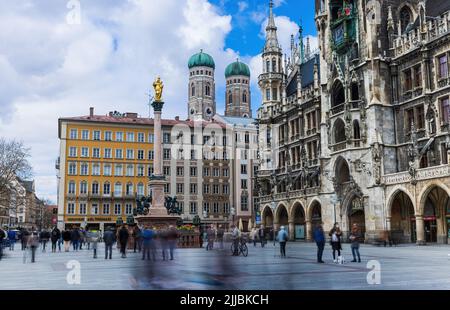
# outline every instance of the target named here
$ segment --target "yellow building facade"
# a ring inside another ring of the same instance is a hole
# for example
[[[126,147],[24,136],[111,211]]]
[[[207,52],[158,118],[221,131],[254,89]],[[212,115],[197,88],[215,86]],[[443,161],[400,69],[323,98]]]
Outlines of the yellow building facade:
[[[58,172],[58,226],[62,229],[72,228],[76,226],[103,230],[108,227],[114,227],[120,219],[125,223],[136,207],[136,198],[150,194],[148,186],[148,178],[153,172],[153,143],[154,139],[152,119],[140,118],[134,113],[121,114],[116,112],[112,112],[105,116],[95,116],[92,108],[89,116],[73,118],[60,118],[59,123],[60,155],[57,166]]]

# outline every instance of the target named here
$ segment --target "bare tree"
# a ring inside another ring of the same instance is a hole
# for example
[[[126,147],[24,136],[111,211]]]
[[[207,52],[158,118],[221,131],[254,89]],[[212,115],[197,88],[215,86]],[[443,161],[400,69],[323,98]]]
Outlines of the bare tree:
[[[22,196],[20,191],[22,187],[18,185],[18,179],[29,179],[32,175],[32,168],[28,161],[30,150],[24,146],[22,142],[14,141],[8,141],[0,137],[0,221],[4,221],[5,217],[9,219],[10,210],[17,208],[17,199]]]
[[[36,216],[36,222],[37,226],[41,229],[49,229],[55,225],[52,222],[53,214],[51,209],[50,211],[47,207],[53,204],[51,200],[47,199],[43,198],[45,199],[39,199],[40,204],[39,202],[37,205]]]

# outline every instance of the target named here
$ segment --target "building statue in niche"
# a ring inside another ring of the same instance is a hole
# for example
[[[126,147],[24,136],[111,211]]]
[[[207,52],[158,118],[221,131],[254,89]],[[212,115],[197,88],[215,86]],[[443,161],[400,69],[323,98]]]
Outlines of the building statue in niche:
[[[380,185],[381,183],[381,164],[382,152],[380,144],[377,141],[372,147],[373,170],[374,180],[375,178],[375,184]]]

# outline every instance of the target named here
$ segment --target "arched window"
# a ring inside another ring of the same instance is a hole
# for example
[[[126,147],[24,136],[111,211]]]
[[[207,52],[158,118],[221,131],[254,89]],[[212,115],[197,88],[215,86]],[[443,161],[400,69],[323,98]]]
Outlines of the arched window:
[[[333,129],[334,137],[334,143],[337,144],[346,141],[345,128],[345,124],[343,120],[339,118],[340,119],[337,119],[334,125],[334,131]]]
[[[267,101],[271,100],[271,97],[270,88],[267,88],[266,91],[266,99]]]
[[[110,195],[111,191],[111,187],[109,182],[105,182],[104,184],[103,193],[105,195]]]
[[[247,93],[245,90],[243,93],[243,103],[247,103]]]
[[[335,107],[345,103],[345,95],[344,88],[341,82],[340,81],[336,81],[333,86],[332,91],[332,107]]]
[[[276,60],[274,57],[272,60],[272,69],[274,72],[277,71],[277,65]]]
[[[412,16],[410,9],[406,6],[405,6],[401,9],[399,19],[400,19],[401,29],[402,33],[404,33],[411,22],[411,14]]]
[[[191,86],[191,96],[194,97],[195,95],[195,86],[193,83]]]
[[[351,85],[351,100],[355,101],[358,100],[359,100],[359,87],[357,83],[355,82],[354,81]]]
[[[266,63],[266,73],[269,73],[270,71],[270,60],[267,60]]]
[[[233,100],[232,92],[230,91],[228,94],[228,103],[231,104],[232,104]]]
[[[205,88],[205,95],[207,96],[211,96],[211,88],[209,83],[208,82]]]
[[[117,182],[114,187],[114,196],[117,197],[121,197],[122,195],[122,184],[119,182]]]
[[[360,140],[361,138],[360,128],[359,123],[357,120],[354,120],[353,123],[353,136],[355,140]]]

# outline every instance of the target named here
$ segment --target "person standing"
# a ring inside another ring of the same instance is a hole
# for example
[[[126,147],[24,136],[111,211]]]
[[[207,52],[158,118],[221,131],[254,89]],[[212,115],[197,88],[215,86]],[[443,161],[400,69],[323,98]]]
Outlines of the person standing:
[[[257,239],[258,232],[256,228],[257,227],[253,227],[250,233],[250,237],[253,242],[254,246],[255,247],[256,247]]]
[[[221,250],[224,248],[223,244],[224,234],[225,232],[222,225],[220,225],[217,231],[217,239],[219,243],[219,246]]]
[[[323,258],[322,260],[325,243],[325,237],[322,225],[321,224],[317,224],[313,233],[314,241],[316,242],[317,248],[317,263],[324,263]]]
[[[329,235],[331,238],[331,243],[333,254],[333,259],[334,263],[337,263],[341,258],[341,249],[342,251],[341,240],[342,233],[341,231],[338,223],[335,223],[334,226],[329,233]],[[336,260],[336,251],[338,253],[338,257]]]
[[[16,231],[11,229],[8,232],[9,248],[10,251],[14,251],[14,247],[16,240]]]
[[[208,228],[207,233],[207,239],[208,241],[206,250],[212,250],[214,245],[215,235],[216,233],[212,225]]]
[[[36,250],[39,246],[39,236],[38,232],[33,229],[32,228],[32,232],[28,239],[28,247],[30,248],[31,252],[31,262],[35,264]]]
[[[49,232],[48,231],[44,229],[45,230],[42,230],[40,234],[40,238],[42,243],[43,248],[43,252],[46,252],[46,245],[50,239],[51,236]]]
[[[280,230],[277,235],[277,240],[279,241],[280,247],[280,251],[281,257],[287,258],[286,257],[286,244],[288,239],[288,235],[286,231],[284,226],[281,226]]]
[[[174,260],[174,251],[176,247],[178,241],[179,235],[177,230],[174,226],[170,225],[169,228],[167,236],[169,248],[170,256],[170,260]],[[211,228],[213,231],[215,237],[215,231]]]
[[[264,248],[266,242],[265,235],[265,229],[263,225],[262,224],[258,232],[259,238],[261,243],[261,247]]]
[[[52,251],[54,254],[56,251],[56,247],[57,243],[61,236],[61,233],[59,229],[55,226],[51,233]]]
[[[82,250],[83,244],[85,243],[86,237],[86,232],[83,228],[79,230],[79,250]]]
[[[104,233],[103,238],[105,245],[105,259],[108,259],[108,253],[109,255],[109,259],[112,259],[112,248],[115,241],[115,236],[114,232],[110,229],[106,229]]]
[[[361,259],[359,250],[360,246],[360,243],[362,239],[362,235],[359,228],[357,224],[353,224],[352,230],[350,236],[351,246],[353,258],[352,262],[357,262],[356,257],[357,255],[358,259],[358,262],[361,263]]]
[[[21,235],[20,239],[21,241],[22,251],[25,251],[27,247],[28,237],[30,234],[30,233],[27,229],[23,229]]]
[[[72,239],[72,234],[70,230],[64,230],[62,234],[63,235],[64,245],[65,252],[69,252],[70,244],[70,243]]]
[[[127,242],[128,244],[129,233],[127,228],[126,225],[123,225],[119,232],[120,252],[121,250],[122,258],[126,258]]]

